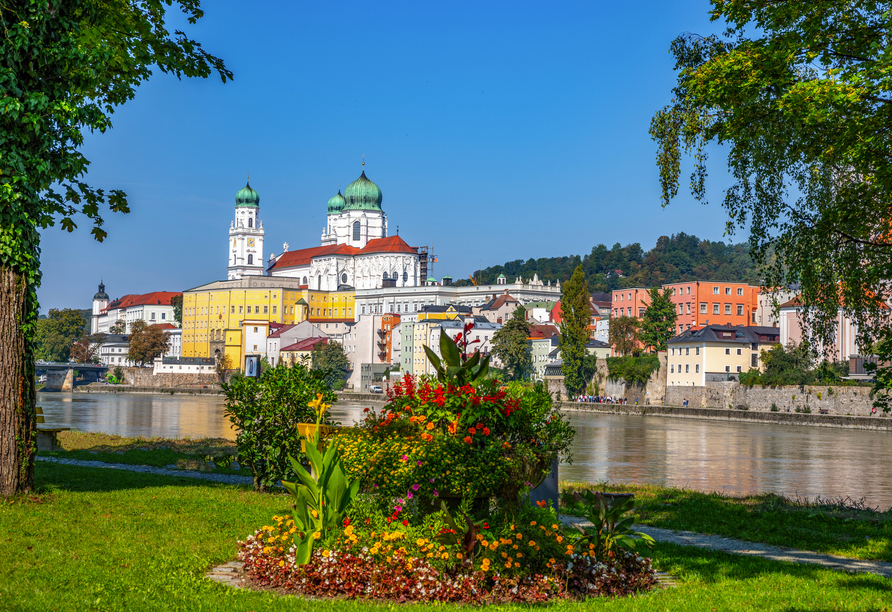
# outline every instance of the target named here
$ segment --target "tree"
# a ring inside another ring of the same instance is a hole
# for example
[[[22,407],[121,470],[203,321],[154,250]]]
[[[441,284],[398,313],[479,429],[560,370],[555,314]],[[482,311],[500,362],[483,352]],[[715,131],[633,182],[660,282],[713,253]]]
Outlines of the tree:
[[[75,216],[82,213],[93,226],[91,233],[100,242],[106,237],[100,210],[106,203],[112,212],[128,212],[127,196],[121,191],[96,189],[82,181],[90,162],[80,153],[84,131],[103,132],[111,127],[110,117],[116,107],[134,97],[136,87],[157,69],[181,77],[207,77],[215,70],[224,82],[232,76],[221,60],[205,52],[200,45],[178,30],[171,35],[164,20],[169,0],[9,0],[0,7],[0,27],[4,36],[0,49],[0,138],[3,166],[0,180],[0,352],[0,496],[29,491],[33,486],[35,403],[33,349],[38,313],[37,289],[40,283],[39,231],[58,223],[68,232],[76,229]],[[199,0],[174,0],[192,25],[202,16]]]
[[[170,303],[173,308],[173,313],[174,319],[179,327],[182,327],[182,313],[183,295],[179,294],[171,297]]]
[[[321,370],[325,371],[325,380],[328,385],[334,388],[341,388],[337,385],[343,385],[344,377],[345,372],[349,370],[350,366],[346,353],[341,343],[329,340],[328,342],[319,342],[313,348],[311,361],[313,370]]]
[[[125,320],[119,319],[116,323],[111,326],[108,333],[115,334],[126,334],[127,330],[127,326]]]
[[[570,279],[562,288],[561,305],[563,319],[560,325],[560,336],[559,345],[563,365],[564,385],[572,396],[582,392],[587,382],[584,378],[583,368],[586,351],[585,346],[589,341],[589,322],[592,316],[589,295],[582,266],[578,265]]]
[[[106,334],[101,333],[95,334],[86,334],[75,340],[71,347],[71,353],[70,358],[78,363],[99,363],[99,353],[101,346],[106,342]]]
[[[636,347],[639,341],[639,329],[640,323],[638,319],[626,316],[621,316],[610,319],[609,328],[609,341],[613,348],[614,352],[621,356],[625,356],[631,354]]]
[[[638,339],[644,344],[645,348],[650,348],[657,352],[667,350],[667,341],[676,335],[677,310],[675,305],[671,300],[671,289],[666,289],[661,292],[659,288],[654,287],[649,290],[650,304],[643,315],[638,333]]]
[[[523,380],[532,369],[532,349],[529,342],[531,327],[526,320],[526,309],[522,306],[518,306],[508,321],[493,335],[492,344],[492,354],[501,361],[504,366],[505,370],[509,372],[514,380]]]
[[[37,321],[35,326],[34,347],[35,357],[47,361],[68,361],[74,341],[85,333],[87,322],[78,310],[66,308],[61,310],[50,309],[48,318]]]
[[[156,325],[148,325],[142,320],[137,320],[132,324],[128,350],[128,360],[141,366],[152,361],[160,356],[169,349],[170,341],[170,334],[162,330]]]
[[[229,370],[233,369],[232,360],[230,356],[224,353],[218,353],[215,362],[215,372],[219,379],[221,384],[226,383],[226,376]]]
[[[892,12],[887,2],[853,2],[849,0],[712,0],[712,19],[728,21],[731,27],[723,36],[682,35],[672,43],[678,77],[671,104],[655,114],[649,131],[658,144],[658,161],[664,207],[678,192],[681,156],[693,154],[695,166],[691,179],[692,194],[705,204],[706,148],[715,143],[727,145],[727,163],[734,182],[724,193],[723,205],[729,213],[728,229],[749,227],[751,253],[760,266],[764,287],[780,287],[801,284],[802,319],[816,345],[831,346],[841,306],[858,324],[861,347],[891,332],[880,295],[888,295],[892,269],[892,143],[887,136],[892,110],[888,75],[892,67],[888,33],[892,27]]]

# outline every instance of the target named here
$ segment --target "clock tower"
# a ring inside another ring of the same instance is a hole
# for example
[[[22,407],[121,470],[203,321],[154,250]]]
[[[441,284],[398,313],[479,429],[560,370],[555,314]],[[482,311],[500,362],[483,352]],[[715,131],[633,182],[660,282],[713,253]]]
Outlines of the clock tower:
[[[229,229],[229,253],[228,280],[238,279],[248,275],[264,275],[263,247],[264,231],[262,222],[259,218],[259,194],[248,184],[236,194],[235,218]]]

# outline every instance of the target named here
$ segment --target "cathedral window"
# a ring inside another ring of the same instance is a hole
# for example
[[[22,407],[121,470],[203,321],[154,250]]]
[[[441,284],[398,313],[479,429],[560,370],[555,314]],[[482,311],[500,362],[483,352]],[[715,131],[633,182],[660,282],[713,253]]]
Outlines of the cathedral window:
[[[251,228],[253,227],[253,220],[250,216],[248,219],[248,227]]]
[[[248,265],[252,265],[253,263],[253,255],[249,254],[247,260]]]
[[[403,275],[403,283],[405,284],[408,280],[408,276],[407,272],[404,272]]]
[[[358,241],[362,238],[360,238],[361,228],[361,222],[357,221],[353,223],[353,239],[354,241]]]
[[[345,273],[343,274],[342,275],[342,284],[347,284],[348,280],[347,274]]]

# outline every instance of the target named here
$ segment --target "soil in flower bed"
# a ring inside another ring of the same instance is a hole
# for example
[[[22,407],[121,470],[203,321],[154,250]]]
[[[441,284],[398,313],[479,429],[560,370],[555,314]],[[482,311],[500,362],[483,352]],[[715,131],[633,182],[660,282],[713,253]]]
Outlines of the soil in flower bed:
[[[651,560],[631,551],[621,550],[605,563],[584,555],[573,555],[566,560],[553,564],[549,575],[504,575],[487,565],[485,570],[457,562],[451,567],[436,565],[428,559],[410,556],[397,550],[385,558],[367,551],[337,551],[315,548],[310,563],[304,566],[294,565],[294,547],[270,546],[270,533],[260,530],[239,544],[239,558],[244,564],[243,572],[252,587],[281,593],[315,597],[412,602],[439,602],[484,605],[495,603],[532,603],[600,596],[621,596],[651,589],[657,583]]]

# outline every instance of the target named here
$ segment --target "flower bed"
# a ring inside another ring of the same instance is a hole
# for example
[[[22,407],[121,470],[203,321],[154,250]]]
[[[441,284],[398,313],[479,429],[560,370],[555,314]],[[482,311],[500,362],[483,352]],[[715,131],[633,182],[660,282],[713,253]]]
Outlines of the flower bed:
[[[588,548],[579,550],[555,523],[519,526],[511,524],[498,534],[482,532],[477,539],[479,551],[472,559],[423,534],[438,526],[433,521],[418,527],[401,524],[393,530],[360,529],[348,525],[337,539],[316,548],[309,563],[302,566],[295,564],[295,547],[290,543],[294,528],[290,517],[277,517],[276,525],[264,527],[239,544],[239,557],[249,578],[257,585],[305,595],[424,602],[432,601],[477,604],[508,602],[543,602],[554,599],[572,599],[594,596],[619,596],[647,589],[656,583],[650,560],[621,549],[611,558],[599,562]]]

